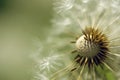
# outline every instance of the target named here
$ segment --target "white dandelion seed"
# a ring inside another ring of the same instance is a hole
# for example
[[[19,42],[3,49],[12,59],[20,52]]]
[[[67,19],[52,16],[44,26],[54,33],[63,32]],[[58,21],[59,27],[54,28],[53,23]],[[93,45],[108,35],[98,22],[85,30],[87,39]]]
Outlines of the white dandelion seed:
[[[58,55],[52,55],[54,56],[49,56],[45,58],[44,58],[41,60],[40,61],[38,64],[39,64],[39,67],[40,71],[46,71],[46,69],[49,73],[51,69],[52,70],[56,70],[55,64],[57,66],[62,66],[62,64],[58,63],[60,58]]]
[[[36,80],[49,80],[48,77],[47,77],[43,74],[39,74],[41,73],[37,72],[35,77],[33,78]]]
[[[57,20],[59,19],[55,20],[52,20],[53,25],[54,29],[53,35],[54,33],[59,34],[65,30],[66,26],[69,26],[71,24],[71,20],[68,18],[60,18],[62,19]],[[61,27],[58,27],[59,26]],[[59,28],[61,29],[58,29]]]
[[[60,0],[57,1],[53,4],[57,7],[53,8],[56,9],[54,10],[58,12],[56,13],[61,13],[66,11],[72,8],[73,6],[74,0],[63,0],[59,1]]]

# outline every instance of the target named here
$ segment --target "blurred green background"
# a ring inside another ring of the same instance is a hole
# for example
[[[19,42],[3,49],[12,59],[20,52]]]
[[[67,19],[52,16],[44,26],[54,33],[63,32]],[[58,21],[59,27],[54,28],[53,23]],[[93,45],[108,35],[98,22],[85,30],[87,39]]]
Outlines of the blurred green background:
[[[40,40],[44,40],[48,33],[51,28],[51,24],[50,19],[51,21],[53,11],[52,10],[52,0],[0,0],[0,80],[31,80],[34,74],[34,69],[35,63],[30,56],[34,52],[35,48],[32,42],[32,41],[35,37],[39,37]]]

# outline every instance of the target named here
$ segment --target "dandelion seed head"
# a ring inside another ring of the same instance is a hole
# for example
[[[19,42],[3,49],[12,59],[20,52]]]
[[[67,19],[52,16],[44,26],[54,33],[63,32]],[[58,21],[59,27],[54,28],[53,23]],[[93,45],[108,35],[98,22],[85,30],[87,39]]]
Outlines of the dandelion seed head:
[[[120,21],[120,9],[119,11],[120,5],[120,1],[118,0],[61,0],[57,0],[54,5],[54,9],[57,14],[61,14],[56,16],[56,13],[55,15],[53,21],[52,19],[53,27],[49,35],[50,39],[49,41],[45,40],[43,49],[40,53],[45,54],[43,53],[48,53],[46,56],[41,55],[40,59],[37,62],[39,69],[40,73],[37,73],[41,75],[37,77],[42,77],[42,73],[44,75],[49,79],[50,74],[58,71],[59,73],[54,77],[58,77],[57,80],[62,80],[63,78],[70,80],[70,79],[77,80],[81,80],[79,79],[86,80],[101,80],[106,79],[104,80],[108,80],[110,79],[106,77],[107,73],[114,73],[112,78],[120,80],[119,72],[120,62],[119,63],[120,57],[120,42],[119,44],[120,38],[120,27],[119,29]],[[66,36],[64,33],[68,31],[70,31],[76,34],[71,34],[78,38],[73,41],[75,43],[72,47],[70,44],[66,48],[67,42],[73,40],[73,36],[71,39],[71,36]],[[70,53],[68,52],[72,50],[71,49],[76,49],[74,54],[70,54],[66,56],[64,56],[65,59],[61,58],[59,54],[63,54]],[[59,72],[59,66],[65,67],[66,68]],[[51,48],[53,52],[54,51],[52,55],[47,55],[50,53],[49,52]],[[66,67],[71,62],[72,66]],[[90,26],[92,28],[86,28],[86,26]],[[61,61],[66,64],[64,65],[61,64]],[[68,75],[67,74],[72,76],[68,77],[64,77]],[[71,47],[70,50],[68,50],[68,47]],[[61,75],[65,76],[61,78]],[[63,52],[66,51],[67,49],[67,52]],[[115,78],[113,77],[117,77],[118,78]]]
[[[78,55],[74,58],[76,59],[75,61],[81,66],[85,64],[86,64],[89,66],[87,67],[91,69],[92,66],[97,65],[97,66],[103,64],[105,59],[106,59],[108,54],[109,54],[109,50],[108,43],[109,43],[106,36],[101,32],[100,33],[99,29],[95,29],[95,27],[91,28],[93,27],[88,28],[86,27],[84,31],[83,29],[83,33],[84,35],[77,39],[76,44],[76,48],[77,48],[76,52],[77,54],[75,55]]]

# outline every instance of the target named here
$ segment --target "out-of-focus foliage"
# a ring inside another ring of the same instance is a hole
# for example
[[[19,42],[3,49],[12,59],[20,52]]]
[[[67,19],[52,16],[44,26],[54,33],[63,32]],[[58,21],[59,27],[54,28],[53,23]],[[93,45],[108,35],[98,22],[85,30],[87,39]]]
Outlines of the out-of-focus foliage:
[[[34,72],[35,63],[31,56],[36,48],[33,43],[33,39],[37,37],[36,36],[40,38],[40,40],[44,40],[47,34],[45,31],[49,31],[51,25],[50,21],[52,17],[52,1],[48,0],[0,0],[0,80],[30,80],[33,78]]]

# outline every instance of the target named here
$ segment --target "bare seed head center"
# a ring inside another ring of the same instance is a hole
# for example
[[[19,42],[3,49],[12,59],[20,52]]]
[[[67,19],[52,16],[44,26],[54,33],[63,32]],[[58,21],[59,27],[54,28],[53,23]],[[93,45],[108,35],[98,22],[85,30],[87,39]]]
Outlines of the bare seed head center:
[[[93,42],[89,41],[85,39],[85,35],[82,35],[82,36],[78,38],[78,41],[77,39],[75,46],[76,44],[77,51],[80,53],[78,54],[82,56],[91,57],[97,55],[97,52],[98,54],[100,47],[99,49],[99,45]]]

